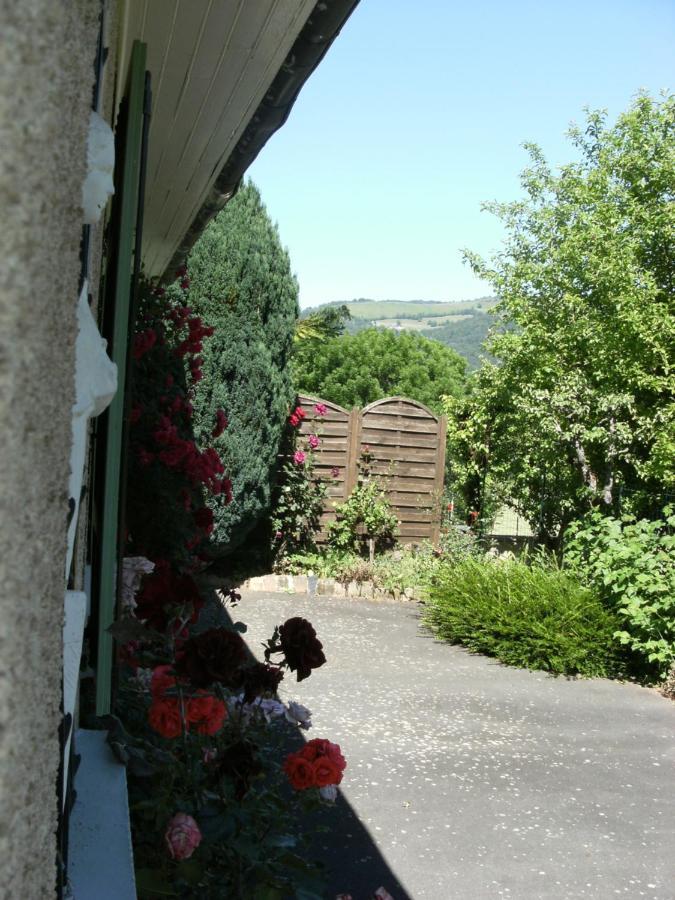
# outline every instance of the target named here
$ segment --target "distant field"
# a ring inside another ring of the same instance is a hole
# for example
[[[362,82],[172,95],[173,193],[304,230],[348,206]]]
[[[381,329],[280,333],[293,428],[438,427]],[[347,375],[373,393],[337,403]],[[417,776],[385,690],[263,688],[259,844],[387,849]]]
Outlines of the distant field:
[[[399,327],[403,330],[415,330],[419,331],[427,329],[435,322],[439,325],[462,321],[473,317],[469,314],[460,315],[454,314],[452,315],[441,315],[437,317],[429,317],[421,319],[398,318],[387,318],[375,320],[373,324],[378,327],[393,328]]]
[[[490,299],[480,299],[473,301],[435,303],[416,301],[377,301],[349,302],[345,304],[354,318],[359,319],[377,320],[397,318],[408,318],[412,316],[438,317],[449,315],[453,317],[473,309],[486,310],[495,303]]]
[[[395,301],[375,301],[367,299],[351,301],[344,304],[353,316],[345,325],[347,334],[355,334],[372,327],[414,332],[452,348],[466,360],[470,371],[478,368],[484,352],[484,343],[494,319],[489,314],[497,299],[490,297],[483,297],[472,300],[455,302]],[[304,310],[302,315],[307,315],[316,310]],[[342,306],[338,303],[330,303],[323,306]]]

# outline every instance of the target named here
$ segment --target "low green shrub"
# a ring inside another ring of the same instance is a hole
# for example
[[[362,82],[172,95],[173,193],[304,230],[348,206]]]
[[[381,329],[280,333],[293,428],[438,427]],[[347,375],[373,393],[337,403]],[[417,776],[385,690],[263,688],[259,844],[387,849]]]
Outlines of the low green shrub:
[[[399,550],[376,557],[373,566],[373,579],[378,587],[396,596],[408,592],[418,597],[425,596],[445,562],[442,553],[428,542],[418,545],[404,545]]]
[[[324,548],[320,551],[314,552],[295,553],[282,560],[279,569],[290,574],[313,574],[321,578],[334,578],[342,582],[344,572],[357,562],[365,561],[356,554]]]
[[[541,558],[530,565],[517,561],[496,561],[468,559],[453,567],[445,567],[432,587],[423,617],[428,627],[441,639],[464,646],[471,651],[495,657],[505,664],[548,671],[555,674],[609,677],[626,674],[620,646],[612,638],[618,626],[617,616],[607,609],[594,591],[580,584],[573,576]]]
[[[675,531],[675,518],[667,509],[662,520],[650,521],[625,517],[621,520],[594,513],[582,522],[574,523],[566,532],[565,565],[576,572],[581,581],[594,589],[610,609],[616,612],[620,622],[615,636],[641,659],[645,674],[664,679],[675,664]]]

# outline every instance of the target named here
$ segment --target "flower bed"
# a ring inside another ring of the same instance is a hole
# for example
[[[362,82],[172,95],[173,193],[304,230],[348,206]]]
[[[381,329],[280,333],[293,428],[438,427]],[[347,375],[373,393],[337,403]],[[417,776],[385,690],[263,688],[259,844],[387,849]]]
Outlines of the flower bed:
[[[321,643],[309,621],[295,617],[279,625],[266,644],[263,662],[253,660],[241,635],[247,627],[223,614],[227,626],[205,627],[205,602],[193,577],[208,564],[208,539],[213,529],[214,511],[232,500],[232,486],[216,445],[228,423],[226,411],[218,409],[213,422],[193,423],[194,387],[203,377],[200,352],[212,333],[184,302],[189,283],[186,270],[179,270],[177,283],[166,289],[143,284],[134,344],[126,522],[127,557],[124,561],[120,600],[121,616],[111,630],[117,643],[119,671],[114,714],[107,719],[109,746],[127,768],[138,895],[141,899],[162,896],[209,898],[227,897],[276,900],[288,896],[321,897],[322,885],[318,867],[304,859],[300,822],[309,810],[334,801],[346,764],[337,745],[321,737],[290,753],[289,740],[311,725],[311,712],[297,703],[282,704],[277,697],[278,684],[290,671],[301,681],[326,662]],[[229,590],[226,604],[235,607],[240,595]]]

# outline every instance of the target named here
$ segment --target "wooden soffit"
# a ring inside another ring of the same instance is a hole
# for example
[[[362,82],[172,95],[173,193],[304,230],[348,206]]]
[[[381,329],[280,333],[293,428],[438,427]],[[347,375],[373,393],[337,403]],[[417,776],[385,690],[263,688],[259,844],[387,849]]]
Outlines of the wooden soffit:
[[[137,39],[147,43],[147,67],[152,77],[152,109],[146,179],[143,247],[144,268],[149,275],[162,275],[201,216],[205,221],[228,199],[227,190],[214,202],[213,187],[279,72],[314,7],[317,0],[128,0],[122,9],[117,52],[118,73],[117,96],[121,94],[133,42]],[[236,185],[228,187],[230,196]]]

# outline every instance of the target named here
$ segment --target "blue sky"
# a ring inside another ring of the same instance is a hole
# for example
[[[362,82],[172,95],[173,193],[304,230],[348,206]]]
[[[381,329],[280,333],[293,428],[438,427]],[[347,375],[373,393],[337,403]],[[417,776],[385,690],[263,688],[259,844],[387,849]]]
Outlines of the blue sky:
[[[363,0],[302,92],[287,123],[269,142],[249,170],[287,247],[300,284],[302,307],[357,298],[451,300],[474,298],[490,292],[461,261],[461,247],[484,253],[500,248],[501,225],[479,207],[483,200],[514,200],[519,194],[518,174],[528,161],[521,142],[536,141],[554,165],[569,161],[574,154],[564,135],[570,121],[582,121],[584,105],[607,109],[611,119],[628,106],[637,89],[674,89],[675,0],[509,0],[446,0]]]

